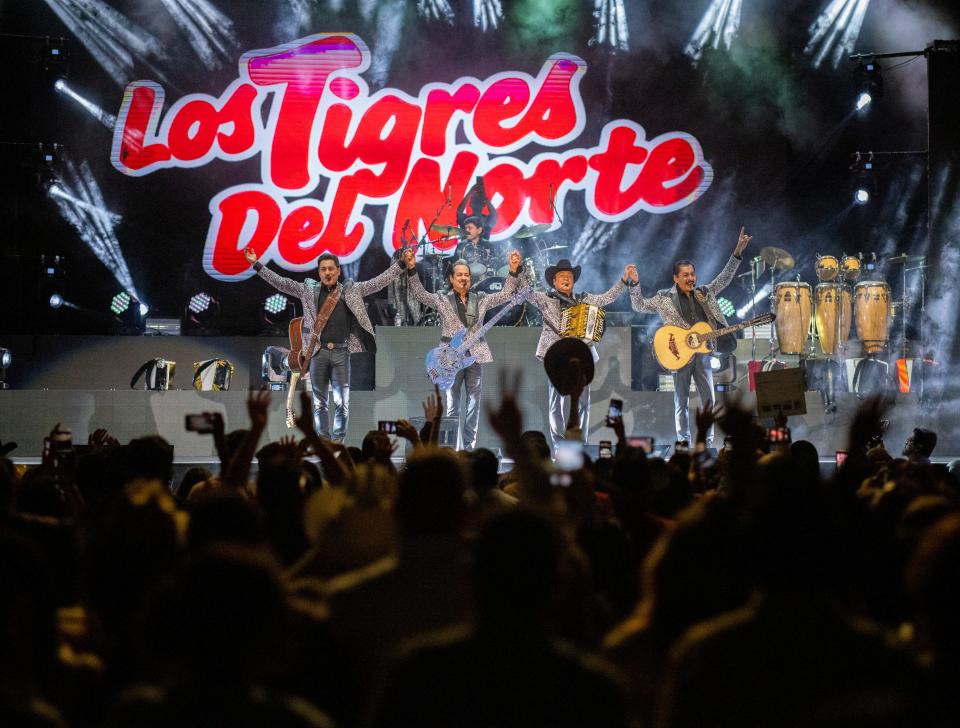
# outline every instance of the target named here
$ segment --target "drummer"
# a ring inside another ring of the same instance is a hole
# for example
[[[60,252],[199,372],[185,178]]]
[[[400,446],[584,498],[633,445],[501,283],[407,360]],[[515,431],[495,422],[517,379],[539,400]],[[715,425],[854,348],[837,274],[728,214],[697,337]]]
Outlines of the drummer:
[[[461,239],[456,248],[451,261],[465,260],[469,264],[473,278],[478,281],[486,268],[494,265],[494,248],[489,242],[490,233],[497,220],[497,212],[486,195],[482,177],[478,177],[477,181],[460,203],[456,211],[457,223],[461,231]]]

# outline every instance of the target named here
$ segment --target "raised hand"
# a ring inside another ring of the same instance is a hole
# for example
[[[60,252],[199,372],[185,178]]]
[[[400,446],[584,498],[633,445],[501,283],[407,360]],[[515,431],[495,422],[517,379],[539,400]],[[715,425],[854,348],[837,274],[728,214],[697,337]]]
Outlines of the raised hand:
[[[637,269],[635,264],[628,264],[624,270],[623,278],[624,282],[631,281],[635,284],[639,282],[639,278]]]
[[[400,437],[409,441],[416,446],[420,441],[419,434],[417,430],[408,420],[402,419],[398,419],[396,422],[396,434]]]
[[[697,442],[706,442],[707,433],[714,424],[722,411],[722,407],[718,406],[712,409],[708,408],[697,408],[695,419],[696,429],[696,438]]]
[[[250,247],[246,247],[243,251],[244,256],[248,263],[252,266],[257,260],[257,255]]]
[[[408,270],[412,270],[416,267],[416,262],[415,251],[411,249],[405,249],[402,254],[402,260],[404,264]]]
[[[96,450],[104,450],[119,445],[119,441],[115,438],[104,428],[99,428],[89,435],[87,444]]]
[[[443,415],[444,408],[442,399],[438,385],[435,385],[435,393],[428,396],[427,400],[423,404],[424,417],[429,421],[437,421],[441,419]]]
[[[509,268],[511,273],[514,273],[518,271],[522,264],[522,259],[520,254],[518,250],[514,250],[510,252],[508,257],[509,261]]]
[[[522,431],[522,415],[518,403],[517,397],[523,373],[518,369],[508,373],[508,369],[501,369],[498,373],[501,396],[499,407],[487,406],[487,415],[492,427],[504,443],[515,446],[519,441]]]
[[[251,429],[258,429],[262,431],[266,426],[268,415],[268,411],[271,399],[270,391],[265,389],[260,390],[250,390],[247,401],[247,408],[251,423]]]
[[[300,392],[300,413],[296,416],[294,421],[295,425],[304,435],[309,440],[317,436],[313,415],[312,403],[310,395],[306,392]]]
[[[745,234],[745,228],[742,226],[734,253],[735,256],[740,256],[752,238],[752,236]]]

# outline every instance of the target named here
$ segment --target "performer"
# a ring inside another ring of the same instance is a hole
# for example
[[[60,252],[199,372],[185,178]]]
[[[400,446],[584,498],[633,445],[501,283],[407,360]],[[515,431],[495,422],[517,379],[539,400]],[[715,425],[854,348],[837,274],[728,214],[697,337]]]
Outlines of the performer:
[[[401,275],[404,263],[399,260],[378,276],[368,281],[358,282],[348,279],[339,284],[340,261],[333,253],[323,253],[318,260],[319,281],[309,278],[301,282],[280,276],[259,263],[256,254],[249,248],[245,248],[244,255],[260,277],[281,292],[300,299],[304,316],[302,332],[304,354],[308,352],[311,340],[315,340],[315,352],[309,364],[314,407],[315,426],[322,437],[343,443],[347,433],[349,412],[350,354],[368,350],[376,351],[374,331],[363,302],[363,297],[379,291]],[[332,437],[330,433],[327,394],[328,386],[332,387],[335,413]]]
[[[448,342],[460,330],[482,324],[485,315],[489,310],[507,302],[519,286],[520,254],[515,250],[509,254],[510,274],[502,291],[492,294],[470,292],[470,269],[464,260],[458,260],[452,264],[449,275],[452,292],[447,295],[426,292],[418,278],[414,251],[409,249],[403,252],[403,259],[408,271],[409,290],[419,302],[436,310],[441,318],[441,341]],[[489,346],[482,337],[469,350],[469,355],[477,358],[474,363],[457,373],[452,389],[444,390],[447,417],[460,417],[462,388],[466,390],[467,404],[462,426],[458,426],[458,449],[473,450],[476,446],[480,409],[482,365],[493,361]]]
[[[581,266],[573,267],[568,259],[562,259],[555,265],[547,268],[544,275],[545,281],[553,290],[547,293],[533,292],[527,300],[541,311],[543,326],[535,356],[542,361],[549,347],[560,339],[561,316],[564,309],[580,303],[603,307],[607,306],[617,300],[626,285],[636,285],[638,278],[636,266],[631,263],[624,268],[623,277],[613,287],[603,294],[574,294],[574,286],[581,273]],[[551,440],[554,446],[563,439],[566,429],[566,417],[564,413],[564,398],[549,382],[548,387],[548,415]],[[588,434],[590,395],[589,387],[585,387],[579,401],[580,427],[585,444]],[[591,352],[595,361],[599,358],[593,346]]]
[[[497,212],[486,195],[482,177],[478,176],[475,184],[460,203],[456,211],[457,223],[464,236],[456,247],[452,260],[465,260],[470,266],[473,273],[479,275],[479,267],[487,268],[494,256],[494,248],[489,242],[490,233],[497,220]],[[469,204],[469,213],[466,211]]]
[[[639,286],[630,291],[632,308],[643,313],[657,313],[664,324],[688,328],[697,322],[706,322],[714,329],[726,326],[727,322],[717,303],[717,295],[726,288],[733,279],[740,262],[742,253],[751,238],[742,227],[734,252],[717,277],[707,285],[698,288],[695,265],[689,260],[680,260],[674,263],[673,272],[674,287],[658,291],[652,298],[643,298]],[[673,373],[676,435],[677,441],[691,442],[689,423],[689,397],[691,377],[696,384],[702,409],[712,408],[714,404],[714,389],[712,373],[707,355],[695,354],[689,363]],[[707,435],[706,446],[712,446],[714,431],[712,425]]]

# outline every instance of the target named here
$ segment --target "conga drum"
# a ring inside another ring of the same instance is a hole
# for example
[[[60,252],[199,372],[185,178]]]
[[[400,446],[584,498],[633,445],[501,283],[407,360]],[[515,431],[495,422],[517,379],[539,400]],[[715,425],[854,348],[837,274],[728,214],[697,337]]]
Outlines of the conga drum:
[[[890,287],[887,283],[879,281],[866,281],[856,284],[854,296],[856,324],[857,333],[862,343],[864,354],[873,354],[883,350],[888,340],[888,328],[890,312]]]
[[[774,289],[774,307],[776,331],[781,353],[788,354],[799,354],[803,352],[811,317],[811,288],[809,284],[796,282],[788,283],[784,282],[776,285]]]
[[[849,283],[853,283],[858,282],[861,276],[862,264],[860,258],[855,256],[844,256],[840,263],[840,269],[843,279]]]
[[[839,261],[835,256],[829,255],[822,256],[818,254],[815,266],[815,270],[818,280],[822,282],[828,282],[832,281],[837,277],[839,270]]]
[[[828,355],[838,355],[849,338],[852,326],[852,307],[850,290],[845,284],[823,283],[816,286],[815,293],[816,308],[815,317],[815,325],[822,352]]]

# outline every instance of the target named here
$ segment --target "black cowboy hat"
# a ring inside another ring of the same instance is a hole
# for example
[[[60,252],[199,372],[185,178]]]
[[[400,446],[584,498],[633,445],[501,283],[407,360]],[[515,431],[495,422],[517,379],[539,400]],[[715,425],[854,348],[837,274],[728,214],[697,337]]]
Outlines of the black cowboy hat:
[[[575,388],[578,369],[583,383],[588,386],[594,378],[594,363],[592,354],[589,347],[579,339],[568,337],[560,339],[548,348],[543,361],[548,378],[558,392],[565,396],[570,395]],[[574,360],[579,366],[573,365]]]
[[[553,281],[556,273],[563,271],[568,271],[573,273],[575,283],[579,277],[581,272],[581,266],[573,267],[568,259],[559,259],[557,265],[547,267],[545,271],[544,276],[547,285],[553,287]]]

